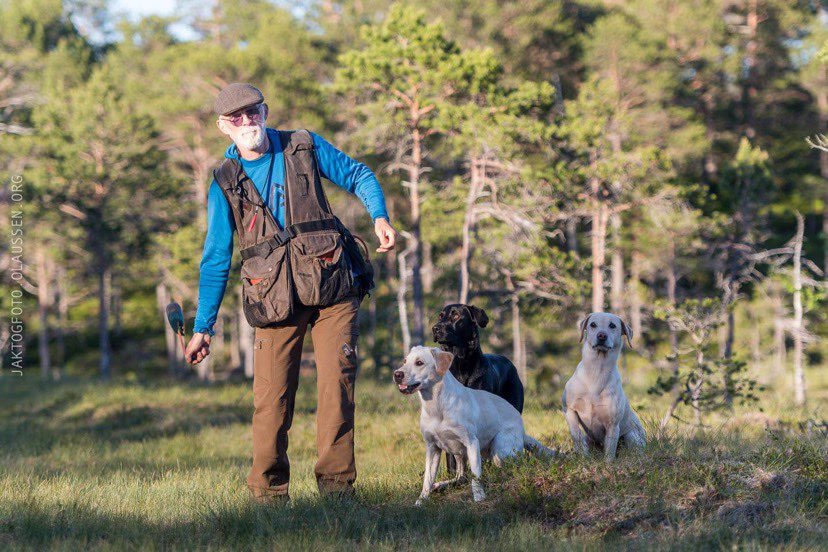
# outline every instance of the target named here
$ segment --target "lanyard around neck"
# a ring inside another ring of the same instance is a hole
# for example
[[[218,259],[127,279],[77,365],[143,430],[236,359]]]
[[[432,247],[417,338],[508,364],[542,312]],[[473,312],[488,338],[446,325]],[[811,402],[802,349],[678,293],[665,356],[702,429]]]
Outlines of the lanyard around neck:
[[[266,183],[266,192],[267,196],[264,200],[265,210],[267,215],[276,227],[281,229],[282,227],[276,219],[272,209],[269,208],[268,203],[270,201],[272,193],[272,182],[271,180],[275,157],[275,147],[272,139],[268,135],[268,139],[270,144],[268,151],[271,155]],[[278,204],[276,207],[278,213]]]
[[[271,199],[272,185],[271,179],[274,165],[275,153],[275,149],[273,144],[273,140],[268,136],[269,144],[269,148],[267,153],[271,155],[267,177],[266,183],[267,191],[267,199],[265,199],[265,205],[268,205],[268,201]]]

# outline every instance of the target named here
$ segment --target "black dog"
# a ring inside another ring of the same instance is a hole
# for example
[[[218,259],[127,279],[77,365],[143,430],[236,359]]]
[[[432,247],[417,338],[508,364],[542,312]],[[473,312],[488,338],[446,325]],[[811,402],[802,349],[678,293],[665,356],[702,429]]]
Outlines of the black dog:
[[[462,304],[450,304],[443,308],[432,330],[434,340],[440,345],[442,350],[451,352],[455,357],[449,370],[455,378],[466,387],[488,391],[503,398],[522,413],[524,401],[524,389],[516,368],[510,360],[503,356],[483,353],[480,344],[479,329],[487,326],[489,318],[483,310],[474,306]],[[447,454],[447,466],[451,474],[455,471],[454,457]]]

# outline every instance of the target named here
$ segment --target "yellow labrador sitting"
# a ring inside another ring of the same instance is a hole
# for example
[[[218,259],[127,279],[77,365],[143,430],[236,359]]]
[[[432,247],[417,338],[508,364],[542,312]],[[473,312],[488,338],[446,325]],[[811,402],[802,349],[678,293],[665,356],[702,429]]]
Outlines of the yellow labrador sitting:
[[[394,372],[393,379],[403,394],[419,393],[421,404],[420,428],[426,445],[425,471],[422,492],[415,504],[420,505],[433,491],[459,482],[464,474],[464,460],[468,460],[473,477],[471,482],[473,499],[479,502],[486,497],[480,482],[482,457],[491,458],[498,467],[503,460],[527,448],[553,456],[553,452],[525,433],[520,413],[503,398],[488,392],[464,387],[449,371],[454,355],[436,348],[415,346],[407,356],[404,365]],[[435,484],[442,450],[454,456],[458,469],[455,479]]]
[[[623,439],[624,443],[639,448],[644,448],[646,437],[642,424],[630,406],[623,390],[617,364],[623,345],[622,336],[626,337],[631,347],[632,332],[618,316],[608,313],[592,313],[581,323],[580,332],[582,346],[582,358],[573,375],[566,384],[562,399],[563,411],[577,452],[586,455],[590,446],[603,448],[605,460],[610,463],[615,457],[619,439]]]

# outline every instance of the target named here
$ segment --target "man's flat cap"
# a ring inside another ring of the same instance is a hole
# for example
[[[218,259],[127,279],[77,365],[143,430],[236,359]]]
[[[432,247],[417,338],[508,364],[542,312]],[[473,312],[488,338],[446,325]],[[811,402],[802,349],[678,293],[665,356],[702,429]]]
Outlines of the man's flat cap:
[[[226,115],[243,108],[264,102],[263,94],[259,89],[248,83],[232,83],[220,91],[215,99],[214,108],[218,116]]]

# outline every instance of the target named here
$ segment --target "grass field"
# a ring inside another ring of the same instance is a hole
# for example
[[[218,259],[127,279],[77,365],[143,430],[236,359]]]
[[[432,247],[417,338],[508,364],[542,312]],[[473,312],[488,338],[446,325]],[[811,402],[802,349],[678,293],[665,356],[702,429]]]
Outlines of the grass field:
[[[292,503],[284,508],[250,504],[244,482],[250,462],[252,401],[249,383],[220,384],[208,387],[182,383],[100,383],[82,380],[43,385],[33,376],[0,379],[0,547],[4,549],[241,549],[328,550],[348,548],[471,550],[624,549],[828,549],[828,439],[824,429],[799,423],[825,414],[826,386],[812,386],[810,407],[801,411],[789,407],[783,395],[767,394],[764,413],[742,407],[727,415],[708,418],[711,428],[697,435],[685,426],[653,438],[644,454],[621,453],[618,463],[608,467],[598,457],[586,460],[573,457],[556,396],[529,395],[525,417],[528,432],[566,453],[552,462],[524,457],[499,472],[487,465],[483,474],[488,496],[483,504],[472,503],[468,487],[437,495],[422,509],[412,506],[420,490],[424,447],[417,426],[418,400],[400,395],[390,383],[361,378],[357,387],[357,499],[341,501],[317,497],[313,478],[315,381],[303,377],[291,437]],[[631,383],[628,392],[653,436],[653,420],[660,414],[640,387]]]

